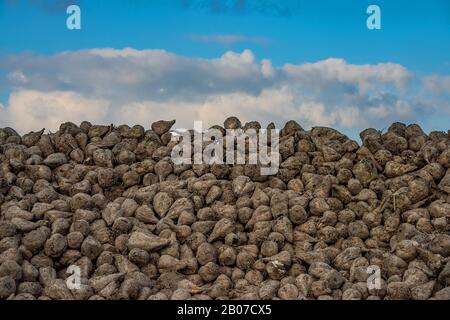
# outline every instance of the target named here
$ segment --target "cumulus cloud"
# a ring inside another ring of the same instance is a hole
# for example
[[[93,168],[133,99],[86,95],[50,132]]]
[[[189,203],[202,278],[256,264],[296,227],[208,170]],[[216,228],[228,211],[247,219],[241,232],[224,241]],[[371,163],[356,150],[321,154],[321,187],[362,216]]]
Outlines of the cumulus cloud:
[[[56,130],[63,121],[71,121],[77,123],[87,119],[93,119],[92,122],[102,122],[108,118],[109,110],[109,102],[101,99],[88,99],[77,93],[68,91],[60,91],[44,92],[32,90],[21,90],[11,94],[7,108],[0,107],[0,124],[12,126],[17,130],[23,132],[39,129],[44,127],[50,130]]]
[[[196,59],[180,56],[161,50],[136,50],[128,48],[121,50],[107,48],[58,53],[52,56],[19,55],[7,57],[0,60],[0,67],[15,72],[19,69],[28,80],[27,88],[46,91],[55,90],[71,90],[84,94],[107,97],[127,101],[131,97],[138,100],[153,99],[159,100],[175,96],[181,99],[192,99],[202,95],[213,93],[224,93],[234,91],[238,88],[243,91],[256,93],[270,84],[263,73],[261,64],[255,61],[253,53],[249,50],[238,53],[230,51],[215,59]]]
[[[365,92],[372,88],[381,84],[387,85],[392,84],[399,90],[406,90],[407,85],[412,75],[406,68],[398,64],[390,63],[382,63],[374,65],[359,65],[349,64],[343,59],[330,58],[316,63],[307,63],[300,65],[295,65],[289,64],[284,66],[283,69],[292,78],[301,80],[319,88],[333,83],[340,84],[346,84],[355,86],[361,91]]]
[[[24,75],[22,71],[18,70],[17,70],[8,74],[8,80],[9,80],[13,83],[20,84],[24,84],[28,82],[28,80],[26,76]]]
[[[450,95],[450,76],[432,75],[424,78],[423,82],[425,87],[426,88],[431,91],[437,94],[445,94]]]
[[[207,126],[219,123],[227,116],[237,115],[244,121],[257,120],[266,124],[272,121],[279,125],[290,119],[295,119],[306,128],[313,126],[332,126],[343,129],[356,129],[369,126],[383,127],[394,121],[415,121],[435,111],[431,100],[420,100],[410,88],[410,83],[416,76],[400,64],[384,63],[369,65],[351,64],[341,59],[332,58],[311,63],[289,64],[277,67],[268,59],[258,60],[250,49],[239,52],[227,51],[220,57],[208,59],[191,58],[160,50],[147,50],[98,48],[86,50],[62,52],[51,56],[26,54],[2,57],[0,67],[7,75],[1,80],[11,92],[8,103],[0,110],[0,126],[10,125],[23,131],[45,128],[55,130],[60,122],[67,121],[79,122],[86,119],[99,123],[138,123],[148,126],[151,122],[161,119],[177,119],[179,127],[192,127],[193,120],[203,120]],[[433,96],[441,83],[432,78],[424,80],[424,88]]]

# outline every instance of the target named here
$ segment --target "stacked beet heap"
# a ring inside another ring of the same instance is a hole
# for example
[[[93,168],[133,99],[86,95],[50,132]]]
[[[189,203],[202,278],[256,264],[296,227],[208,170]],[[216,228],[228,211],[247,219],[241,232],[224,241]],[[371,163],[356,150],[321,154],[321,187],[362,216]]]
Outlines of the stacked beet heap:
[[[433,132],[427,135],[416,125],[393,124],[385,134],[369,128],[361,133],[362,146],[332,128],[317,127],[307,132],[294,121],[289,121],[280,132],[280,164],[278,174],[262,177],[259,165],[194,164],[174,164],[170,152],[178,142],[171,139],[173,121],[158,121],[147,130],[140,126],[110,126],[64,123],[56,133],[32,132],[21,136],[9,127],[0,130],[0,299],[319,299],[450,299],[450,138],[447,132]],[[243,124],[233,116],[215,129],[261,128],[258,122]]]

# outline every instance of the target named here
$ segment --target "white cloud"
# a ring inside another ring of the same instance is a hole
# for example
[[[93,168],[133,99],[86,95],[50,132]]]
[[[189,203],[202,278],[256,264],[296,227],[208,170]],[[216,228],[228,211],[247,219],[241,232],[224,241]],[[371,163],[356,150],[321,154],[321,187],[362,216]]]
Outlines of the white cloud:
[[[336,110],[336,116],[338,120],[337,122],[341,124],[342,127],[346,128],[365,127],[371,123],[367,123],[362,111],[357,107],[343,107]]]
[[[194,120],[202,120],[205,126],[210,126],[222,122],[228,116],[239,114],[242,121],[251,121],[257,113],[262,121],[267,124],[283,114],[282,121],[288,120],[288,114],[298,112],[294,96],[284,88],[263,90],[260,95],[255,96],[243,93],[236,93],[209,96],[202,101],[192,102],[185,102],[173,100],[165,101],[155,101],[147,100],[114,105],[103,99],[86,98],[74,92],[64,91],[43,92],[31,90],[25,90],[14,92],[10,97],[8,108],[2,110],[0,104],[1,125],[5,126],[11,124],[19,131],[35,130],[45,128],[52,131],[57,130],[61,123],[67,121],[78,123],[84,120],[105,124],[112,123],[141,124],[147,127],[156,119],[177,119],[177,127],[191,128]]]
[[[0,102],[0,126],[5,125],[6,125],[7,121],[3,120],[6,119],[6,110],[4,106]]]
[[[22,90],[11,94],[7,108],[0,109],[0,124],[4,126],[8,125],[19,131],[23,132],[45,128],[49,130],[57,130],[60,124],[66,121],[71,121],[77,123],[88,119],[94,122],[103,122],[108,119],[109,105],[107,101],[100,99],[88,99],[76,93],[64,91],[43,92],[32,90]]]
[[[431,76],[425,77],[423,81],[425,88],[437,94],[445,94],[450,95],[450,76],[432,75]]]
[[[272,65],[271,61],[267,59],[263,59],[261,62],[261,71],[263,75],[264,76],[269,78],[275,75],[275,70]]]
[[[415,76],[402,65],[389,63],[371,65],[348,64],[345,60],[332,58],[317,62],[275,67],[269,59],[258,60],[250,49],[239,52],[227,51],[220,57],[209,59],[190,58],[161,50],[148,50],[100,48],[86,50],[62,52],[51,56],[27,55],[8,56],[0,59],[0,68],[7,71],[6,85],[12,93],[6,106],[0,109],[0,125],[14,127],[21,131],[38,130],[44,127],[54,130],[64,121],[80,122],[85,119],[95,123],[139,123],[147,127],[157,119],[177,119],[178,127],[192,127],[193,121],[199,119],[210,125],[221,123],[226,116],[235,115],[246,121],[256,120],[266,124],[272,121],[281,126],[285,120],[295,119],[305,128],[318,125],[352,129],[370,126],[379,127],[394,121],[413,121],[434,110],[432,100],[427,104],[417,98],[408,85]],[[424,79],[424,87],[431,93],[443,83],[434,78]]]
[[[287,75],[295,79],[308,82],[315,85],[328,84],[328,82],[334,82],[353,85],[357,86],[360,91],[365,92],[371,88],[381,83],[388,84],[394,84],[398,90],[406,90],[407,82],[413,76],[408,70],[399,64],[387,63],[382,63],[374,65],[359,65],[349,64],[343,59],[330,58],[316,63],[307,63],[300,65],[287,64],[283,68]]]
[[[325,107],[322,103],[317,103],[312,102],[303,104],[298,108],[303,117],[307,122],[312,123],[316,126],[331,126],[335,123],[336,119],[336,113],[332,111],[327,111]]]
[[[28,81],[27,77],[25,76],[23,72],[19,70],[16,70],[8,74],[7,78],[12,82],[18,84],[26,84]]]

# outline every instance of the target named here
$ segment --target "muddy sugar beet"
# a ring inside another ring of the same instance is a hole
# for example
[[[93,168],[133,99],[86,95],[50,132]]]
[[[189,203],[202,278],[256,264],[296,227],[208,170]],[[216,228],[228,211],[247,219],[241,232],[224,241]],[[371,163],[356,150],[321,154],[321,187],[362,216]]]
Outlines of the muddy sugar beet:
[[[259,300],[282,299],[387,299],[450,299],[450,136],[444,132],[424,133],[419,126],[395,123],[384,133],[371,128],[360,133],[361,143],[351,140],[332,128],[318,127],[305,131],[296,121],[289,121],[279,132],[276,157],[270,156],[278,165],[275,174],[262,175],[263,163],[250,163],[248,150],[235,146],[245,161],[241,163],[174,163],[171,153],[177,145],[172,127],[175,120],[154,122],[148,130],[141,126],[111,126],[65,123],[53,134],[43,130],[20,135],[11,128],[0,128],[0,299],[33,300],[77,299],[82,300],[123,299],[155,300],[166,299],[255,299]],[[234,116],[213,128],[225,136],[229,130],[263,129],[258,122],[243,123]],[[222,145],[224,158],[233,141]]]

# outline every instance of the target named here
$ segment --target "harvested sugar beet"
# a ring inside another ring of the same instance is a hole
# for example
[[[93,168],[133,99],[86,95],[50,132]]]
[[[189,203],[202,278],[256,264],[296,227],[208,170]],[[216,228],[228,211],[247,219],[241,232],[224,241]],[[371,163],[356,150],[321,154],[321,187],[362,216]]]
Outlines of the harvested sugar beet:
[[[11,128],[0,128],[0,299],[30,300],[65,299],[93,300],[112,299],[162,300],[249,299],[271,300],[336,299],[398,300],[450,299],[450,136],[444,132],[424,133],[418,125],[395,123],[384,133],[372,128],[361,131],[361,145],[332,128],[316,127],[307,132],[296,121],[290,121],[279,131],[279,155],[278,169],[268,175],[261,174],[262,163],[249,163],[249,140],[245,147],[230,144],[245,163],[234,164],[212,163],[175,163],[171,154],[177,144],[174,121],[159,120],[146,129],[141,126],[121,126],[63,123],[55,134],[42,130],[21,135]],[[261,132],[262,126],[256,121],[244,123],[234,116],[213,128],[224,135],[232,130]],[[215,138],[210,142],[227,151],[227,143],[220,144]],[[202,151],[209,147],[208,141],[202,141]],[[276,128],[272,123],[266,129]]]

